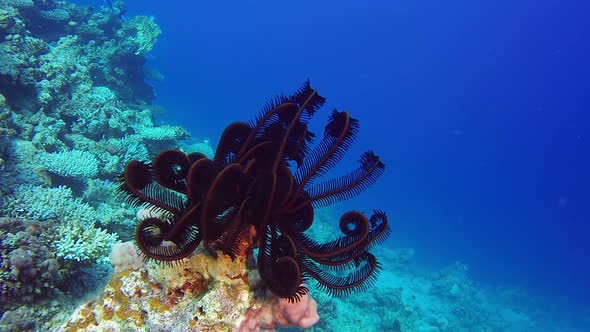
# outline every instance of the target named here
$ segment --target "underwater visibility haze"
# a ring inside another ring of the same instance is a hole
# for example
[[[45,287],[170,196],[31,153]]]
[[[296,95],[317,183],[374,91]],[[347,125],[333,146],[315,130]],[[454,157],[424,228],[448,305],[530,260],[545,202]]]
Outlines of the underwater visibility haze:
[[[590,331],[590,241],[590,63],[588,5],[583,1],[429,1],[201,1],[0,0],[0,331],[254,331],[258,330],[361,331]]]

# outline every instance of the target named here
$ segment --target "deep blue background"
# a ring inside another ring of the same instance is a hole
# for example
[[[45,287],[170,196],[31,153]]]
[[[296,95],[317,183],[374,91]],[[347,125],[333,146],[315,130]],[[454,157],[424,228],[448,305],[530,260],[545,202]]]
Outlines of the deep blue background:
[[[389,167],[386,174],[375,187],[342,208],[385,209],[390,213],[394,233],[390,245],[415,247],[421,261],[438,266],[458,260],[468,263],[475,278],[491,283],[523,285],[536,294],[559,296],[561,300],[585,302],[590,294],[589,237],[590,223],[590,64],[590,30],[588,1],[539,0],[533,1],[412,0],[394,1],[162,1],[128,0],[128,13],[154,15],[163,32],[149,62],[167,77],[157,85],[158,102],[168,109],[164,121],[187,126],[197,138],[210,138],[215,145],[223,127],[232,121],[250,119],[272,95],[282,92],[290,93],[309,77],[312,83],[328,100],[327,110],[333,107],[349,110],[361,121],[361,132],[348,161],[353,165],[357,154],[367,148],[375,149]],[[315,123],[320,126],[325,115]]]

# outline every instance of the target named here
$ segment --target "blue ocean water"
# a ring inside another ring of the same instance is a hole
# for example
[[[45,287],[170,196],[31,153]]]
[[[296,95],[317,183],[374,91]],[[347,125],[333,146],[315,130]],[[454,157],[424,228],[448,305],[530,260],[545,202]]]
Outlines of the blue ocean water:
[[[328,106],[349,111],[362,122],[360,135],[342,168],[348,170],[364,147],[372,147],[388,165],[386,175],[364,195],[343,205],[368,211],[373,208],[384,209],[391,215],[393,234],[387,245],[415,247],[419,261],[437,267],[459,260],[469,265],[473,278],[490,284],[523,286],[534,295],[553,299],[569,312],[588,304],[590,272],[588,235],[590,228],[590,99],[590,48],[588,5],[585,1],[531,0],[463,1],[293,1],[177,2],[127,0],[128,15],[153,15],[163,32],[148,64],[162,72],[166,79],[156,84],[157,102],[168,110],[161,118],[165,122],[182,125],[216,145],[221,130],[231,121],[250,119],[272,95],[295,90],[307,78],[328,100]]]

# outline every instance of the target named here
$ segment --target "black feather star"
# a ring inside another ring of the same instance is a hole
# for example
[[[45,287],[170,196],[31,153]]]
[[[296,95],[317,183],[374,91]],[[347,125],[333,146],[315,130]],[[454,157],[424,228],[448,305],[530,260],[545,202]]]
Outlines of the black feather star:
[[[253,249],[258,248],[257,267],[264,284],[276,296],[295,301],[308,292],[306,284],[310,278],[317,280],[320,288],[335,296],[343,296],[354,290],[366,290],[375,282],[380,265],[369,250],[373,245],[384,242],[390,231],[386,213],[376,210],[369,218],[359,211],[345,212],[340,221],[341,237],[328,243],[318,243],[305,233],[313,223],[314,208],[328,205],[353,197],[371,186],[384,171],[386,167],[372,151],[365,152],[360,158],[358,168],[340,177],[317,184],[313,182],[325,175],[338,164],[354,140],[359,130],[359,122],[345,112],[332,111],[322,139],[314,148],[310,147],[315,135],[306,128],[309,122],[325,101],[307,81],[294,95],[276,97],[267,104],[251,123],[238,122],[231,124],[224,130],[213,160],[198,153],[188,155],[178,150],[166,150],[157,155],[151,163],[136,161],[129,162],[120,178],[120,190],[133,205],[149,207],[163,212],[140,221],[136,234],[137,245],[146,257],[162,261],[177,261],[190,256],[202,241],[209,250],[219,250],[233,257],[244,257],[252,255]]]

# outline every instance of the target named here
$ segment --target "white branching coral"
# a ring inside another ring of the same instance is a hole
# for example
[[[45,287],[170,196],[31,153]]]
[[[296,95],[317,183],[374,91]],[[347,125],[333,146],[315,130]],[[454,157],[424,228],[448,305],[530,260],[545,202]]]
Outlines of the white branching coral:
[[[98,218],[97,212],[80,198],[74,198],[71,189],[65,186],[61,186],[54,188],[50,188],[28,184],[17,186],[11,195],[3,198],[0,206],[5,213],[12,217],[32,219],[41,221],[51,219],[69,221],[80,221],[86,224],[93,224]]]
[[[99,261],[107,258],[113,246],[117,241],[117,235],[108,233],[106,230],[99,228],[94,225],[85,225],[78,221],[66,223],[60,224],[56,232],[56,239],[53,243],[56,249],[57,257],[66,260],[71,260],[79,262],[84,262]]]
[[[143,139],[148,140],[159,141],[172,140],[177,141],[185,138],[189,135],[187,130],[181,127],[177,126],[172,126],[164,125],[159,127],[147,127],[139,129],[139,134]]]
[[[98,160],[92,153],[85,151],[75,150],[74,150],[55,153],[45,153],[40,156],[39,160],[41,165],[46,169],[51,172],[64,177],[85,178],[95,177],[98,173]]]

